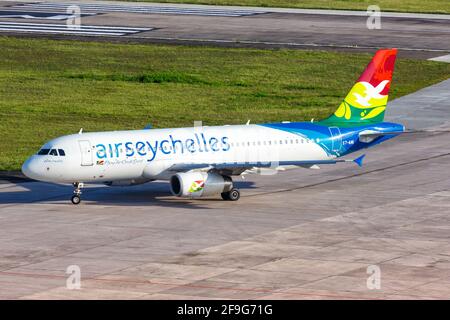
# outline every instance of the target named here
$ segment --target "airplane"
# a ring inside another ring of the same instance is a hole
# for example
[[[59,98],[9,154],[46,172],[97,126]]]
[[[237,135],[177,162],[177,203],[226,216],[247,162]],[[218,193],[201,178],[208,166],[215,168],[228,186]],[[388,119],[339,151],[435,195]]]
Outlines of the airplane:
[[[402,124],[383,122],[398,49],[382,49],[377,51],[346,97],[331,116],[321,121],[295,122],[213,126],[197,126],[181,128],[152,129],[82,133],[62,136],[45,143],[38,152],[25,161],[22,167],[23,174],[31,179],[56,183],[71,183],[75,187],[70,202],[78,205],[81,201],[81,192],[85,183],[104,184],[111,186],[125,186],[141,184],[156,180],[168,180],[172,194],[179,197],[196,198],[221,196],[223,200],[234,201],[240,199],[240,191],[234,186],[232,177],[262,171],[275,172],[291,168],[317,168],[321,165],[352,161],[362,167],[364,154],[352,160],[341,157],[379,144],[404,132],[405,128]]]

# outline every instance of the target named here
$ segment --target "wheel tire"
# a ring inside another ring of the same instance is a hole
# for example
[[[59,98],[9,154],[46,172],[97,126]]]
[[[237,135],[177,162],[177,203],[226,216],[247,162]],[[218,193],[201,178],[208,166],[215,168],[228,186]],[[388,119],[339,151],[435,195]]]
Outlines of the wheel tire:
[[[221,195],[222,199],[228,201],[226,200],[230,200],[229,196],[229,192],[225,192],[221,193]]]
[[[81,200],[80,196],[76,195],[74,195],[71,197],[71,201],[74,205],[78,205],[81,201]]]
[[[232,189],[228,192],[228,197],[230,201],[235,201],[239,200],[240,196],[240,191],[237,189],[234,188]]]

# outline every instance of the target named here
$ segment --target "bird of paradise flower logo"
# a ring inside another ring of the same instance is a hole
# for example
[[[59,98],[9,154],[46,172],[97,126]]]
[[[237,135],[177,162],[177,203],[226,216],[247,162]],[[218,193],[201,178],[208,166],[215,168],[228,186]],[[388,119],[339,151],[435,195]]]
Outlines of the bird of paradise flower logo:
[[[193,193],[198,192],[203,190],[204,186],[204,181],[202,180],[197,180],[192,183],[188,191],[189,193]]]
[[[358,117],[362,120],[368,120],[376,117],[385,111],[388,98],[388,95],[381,95],[381,93],[389,82],[389,80],[384,80],[375,87],[369,83],[364,81],[358,82],[354,85],[352,89],[336,111],[335,116],[339,118],[343,117],[347,120]]]
[[[364,123],[374,123],[383,121],[388,99],[388,95],[391,83],[395,60],[396,60],[397,49],[384,49],[378,51],[369,63],[348,94],[333,114],[321,122],[334,126],[350,126],[360,125]]]

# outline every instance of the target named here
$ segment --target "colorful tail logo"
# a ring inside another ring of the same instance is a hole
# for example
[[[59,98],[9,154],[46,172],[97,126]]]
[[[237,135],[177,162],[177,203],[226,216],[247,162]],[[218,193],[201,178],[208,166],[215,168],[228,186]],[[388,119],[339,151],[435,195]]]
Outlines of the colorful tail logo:
[[[397,49],[385,49],[378,51],[348,94],[335,113],[323,122],[338,126],[343,126],[360,125],[366,123],[381,122],[384,118],[384,114],[388,99],[388,95],[394,69],[394,66],[397,53]]]

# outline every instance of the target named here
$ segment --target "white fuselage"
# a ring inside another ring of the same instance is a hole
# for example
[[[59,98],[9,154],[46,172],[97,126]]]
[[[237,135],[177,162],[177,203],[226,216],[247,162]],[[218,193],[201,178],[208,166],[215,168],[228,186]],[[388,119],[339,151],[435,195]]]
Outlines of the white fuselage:
[[[247,167],[253,164],[270,162],[272,167],[277,167],[277,163],[302,160],[326,160],[332,158],[318,143],[298,134],[257,125],[232,125],[228,126],[197,127],[169,129],[157,129],[85,133],[65,136],[49,141],[40,149],[63,150],[64,156],[57,152],[50,152],[53,154],[34,155],[25,162],[22,169],[27,176],[38,180],[63,183],[84,182],[106,182],[127,180],[146,181],[159,179],[168,180],[174,173],[171,168],[181,165],[188,169],[190,165],[233,163]]]

